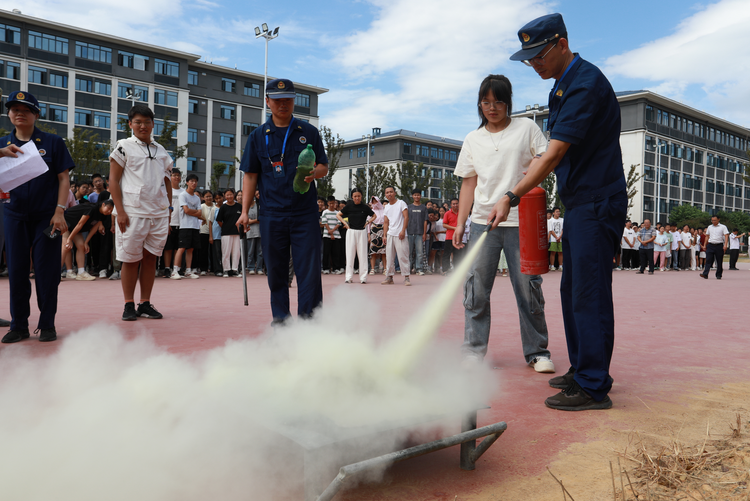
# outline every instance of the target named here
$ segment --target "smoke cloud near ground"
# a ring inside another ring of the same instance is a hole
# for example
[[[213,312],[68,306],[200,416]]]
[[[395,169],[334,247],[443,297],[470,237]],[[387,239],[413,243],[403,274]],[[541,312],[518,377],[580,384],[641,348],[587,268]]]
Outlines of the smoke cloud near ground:
[[[0,500],[115,501],[281,499],[293,494],[297,499],[302,479],[302,448],[293,439],[295,435],[348,433],[393,422],[422,422],[426,416],[455,415],[486,403],[491,398],[490,378],[461,372],[458,346],[430,343],[407,375],[392,369],[392,342],[364,326],[362,311],[375,316],[373,301],[363,293],[339,287],[313,321],[294,323],[285,329],[270,330],[259,338],[228,342],[225,346],[190,356],[169,354],[145,334],[129,340],[114,326],[96,325],[69,336],[52,356],[26,357],[22,350],[2,349],[0,362]],[[399,444],[405,437],[395,434],[329,448],[322,463],[337,468],[369,447],[375,454]],[[333,477],[322,478],[326,485]]]

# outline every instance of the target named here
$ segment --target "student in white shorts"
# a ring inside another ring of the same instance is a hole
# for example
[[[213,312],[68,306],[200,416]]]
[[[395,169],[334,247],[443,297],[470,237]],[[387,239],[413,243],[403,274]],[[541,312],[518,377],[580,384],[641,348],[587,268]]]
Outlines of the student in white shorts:
[[[110,156],[110,193],[115,204],[116,218],[115,243],[116,259],[122,262],[121,277],[125,303],[122,319],[130,322],[138,317],[161,319],[162,315],[149,303],[155,277],[156,263],[164,248],[169,230],[170,202],[172,198],[170,176],[173,162],[166,150],[152,139],[154,115],[151,109],[144,105],[135,105],[128,113],[129,124],[133,132],[131,137],[118,141]],[[140,281],[140,300],[137,310],[134,301],[135,285]]]

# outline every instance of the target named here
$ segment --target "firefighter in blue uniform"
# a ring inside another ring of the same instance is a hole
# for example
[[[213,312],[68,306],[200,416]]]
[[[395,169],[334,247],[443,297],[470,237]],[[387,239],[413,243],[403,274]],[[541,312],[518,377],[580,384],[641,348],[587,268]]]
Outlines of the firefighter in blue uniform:
[[[244,173],[243,192],[253,194],[258,189],[260,194],[259,219],[262,249],[268,273],[267,278],[271,295],[271,306],[274,323],[282,322],[290,316],[289,295],[289,271],[290,249],[298,287],[298,316],[305,318],[311,316],[314,309],[322,304],[321,261],[321,238],[315,179],[323,177],[328,173],[328,161],[323,143],[317,128],[293,117],[295,91],[293,83],[286,79],[276,79],[267,83],[266,102],[272,116],[265,124],[253,131],[247,141],[240,166]],[[297,168],[298,157],[308,144],[312,145],[316,158],[314,171],[304,180],[312,185],[304,195],[293,191],[293,183]],[[243,197],[243,214],[237,222],[246,225],[251,196]]]
[[[551,14],[531,21],[517,32],[523,48],[510,58],[532,67],[542,79],[555,79],[555,84],[549,96],[548,149],[542,156],[532,161],[526,177],[502,198],[495,207],[495,225],[506,218],[510,207],[518,204],[520,198],[554,170],[561,199],[566,207],[563,246],[565,265],[561,281],[561,298],[564,324],[571,367],[566,375],[550,379],[550,386],[564,390],[544,401],[548,407],[563,410],[607,409],[613,405],[608,393],[613,385],[609,370],[614,341],[614,314],[612,296],[612,261],[625,224],[628,200],[619,139],[621,125],[619,105],[611,85],[598,68],[571,51],[568,44],[566,27],[560,14]]]
[[[29,326],[31,287],[29,276],[31,261],[33,257],[37,299],[40,314],[38,328],[40,342],[56,340],[55,320],[60,272],[61,236],[67,229],[64,212],[70,186],[69,171],[75,166],[62,138],[56,135],[43,132],[35,127],[35,121],[39,118],[40,110],[38,100],[28,92],[18,91],[9,95],[6,104],[8,115],[15,128],[10,134],[0,139],[2,156],[18,156],[21,146],[29,142],[33,143],[50,170],[10,191],[10,202],[4,208],[4,228],[10,288],[11,329],[2,339],[2,343],[13,343],[29,338]]]

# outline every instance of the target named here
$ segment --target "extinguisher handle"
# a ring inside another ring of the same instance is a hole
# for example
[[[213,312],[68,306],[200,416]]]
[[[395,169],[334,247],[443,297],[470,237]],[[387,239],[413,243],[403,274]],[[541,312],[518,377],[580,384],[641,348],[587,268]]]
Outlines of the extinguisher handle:
[[[494,218],[487,222],[487,227],[485,230],[485,232],[489,232],[492,228],[492,224],[494,223]]]

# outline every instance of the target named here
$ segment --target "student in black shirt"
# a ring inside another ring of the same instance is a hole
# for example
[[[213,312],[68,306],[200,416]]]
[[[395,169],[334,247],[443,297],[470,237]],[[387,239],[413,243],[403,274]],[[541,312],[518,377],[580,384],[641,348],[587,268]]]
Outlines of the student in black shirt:
[[[225,202],[220,208],[215,220],[221,227],[222,259],[224,272],[222,277],[227,277],[231,275],[242,276],[235,273],[238,269],[240,256],[240,243],[239,230],[236,223],[242,214],[242,208],[241,204],[235,202],[235,192],[232,188],[225,190]]]
[[[366,226],[375,219],[375,214],[371,208],[366,204],[362,203],[363,195],[359,188],[352,189],[352,198],[336,216],[348,230],[346,233],[346,279],[345,283],[351,283],[353,275],[355,259],[358,255],[360,264],[360,283],[365,284],[368,272],[366,264],[367,262],[367,250],[368,238]],[[348,218],[347,222],[344,218]]]
[[[115,203],[110,199],[95,203],[84,203],[68,208],[64,215],[68,227],[72,228],[64,246],[65,252],[62,258],[64,263],[66,253],[71,251],[74,244],[76,247],[76,263],[79,269],[75,280],[88,281],[96,279],[85,270],[85,257],[89,250],[89,242],[100,230],[104,231],[103,221],[110,217]],[[82,233],[89,232],[84,241]]]

